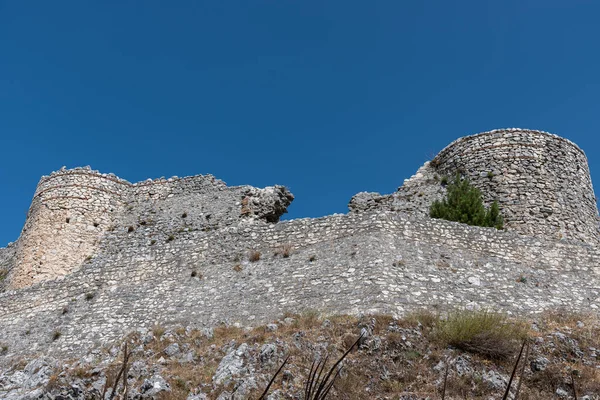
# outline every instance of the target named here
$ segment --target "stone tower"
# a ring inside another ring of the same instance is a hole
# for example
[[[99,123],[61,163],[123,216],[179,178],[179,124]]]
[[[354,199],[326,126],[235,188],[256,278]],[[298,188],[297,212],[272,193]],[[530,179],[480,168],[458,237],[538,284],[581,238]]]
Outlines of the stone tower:
[[[487,132],[461,138],[453,142],[445,148],[432,160],[431,164],[439,174],[451,176],[457,172],[467,175],[471,182],[481,190],[487,203],[497,199],[504,216],[506,229],[533,236],[543,236],[556,239],[573,239],[595,244],[599,241],[598,222],[598,212],[586,156],[577,145],[568,140],[546,132],[513,128]]]
[[[99,173],[88,168],[80,168],[71,170],[62,170],[41,178],[30,207],[25,225],[20,236],[16,253],[16,267],[11,278],[11,287],[19,288],[56,277],[68,274],[94,252],[103,233],[113,226],[115,216],[122,207],[129,183],[114,176]]]

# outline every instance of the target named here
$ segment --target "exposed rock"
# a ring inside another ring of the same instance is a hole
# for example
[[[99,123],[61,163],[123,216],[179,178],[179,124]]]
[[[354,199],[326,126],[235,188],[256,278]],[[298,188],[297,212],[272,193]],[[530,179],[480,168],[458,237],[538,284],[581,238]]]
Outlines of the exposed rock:
[[[383,196],[379,193],[373,192],[361,192],[354,195],[351,199],[348,205],[350,212],[363,212],[381,207],[381,204],[391,201],[391,196]]]
[[[292,194],[285,186],[274,186],[262,189],[252,188],[248,189],[242,201],[242,215],[249,216],[264,220],[271,223],[278,222],[280,217],[287,212],[287,208],[295,198]]]
[[[171,357],[175,355],[180,353],[180,349],[178,343],[173,343],[166,347],[164,351],[167,356]]]
[[[261,347],[260,354],[260,358],[261,362],[265,363],[269,361],[275,356],[276,356],[277,350],[277,349],[276,345],[268,343],[269,344],[265,344]]]
[[[140,391],[144,399],[152,398],[162,392],[171,391],[170,386],[161,375],[155,375],[150,378],[145,380],[141,386]]]
[[[213,381],[217,384],[227,384],[227,382],[231,381],[233,377],[238,376],[246,370],[244,367],[244,356],[247,356],[248,346],[245,342],[236,349],[230,351],[221,361],[213,377]]]
[[[550,362],[546,357],[540,357],[536,357],[536,358],[530,362],[531,370],[534,372],[540,371],[544,371],[547,367]]]
[[[496,390],[501,389],[505,389],[508,383],[508,377],[504,376],[493,370],[485,372],[482,377],[483,381],[490,387]]]

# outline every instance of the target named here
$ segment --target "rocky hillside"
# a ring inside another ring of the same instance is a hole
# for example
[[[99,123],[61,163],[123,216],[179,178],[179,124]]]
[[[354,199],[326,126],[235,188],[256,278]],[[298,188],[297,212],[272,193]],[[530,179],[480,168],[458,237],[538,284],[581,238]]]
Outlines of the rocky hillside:
[[[167,330],[161,326],[139,331],[106,348],[82,358],[63,362],[47,357],[11,360],[13,367],[0,373],[0,397],[4,399],[206,399],[258,399],[283,362],[287,362],[273,382],[266,399],[305,399],[305,387],[314,361],[326,362],[322,378],[339,358],[362,336],[358,343],[333,372],[338,375],[327,399],[441,399],[445,389],[445,399],[502,399],[523,340],[527,343],[511,386],[511,400],[520,385],[518,399],[600,399],[600,322],[597,317],[554,312],[526,321],[510,320],[494,313],[460,311],[441,317],[428,312],[414,313],[400,320],[387,316],[323,316],[313,313],[286,315],[264,326],[248,329],[232,326],[194,330],[185,326]]]

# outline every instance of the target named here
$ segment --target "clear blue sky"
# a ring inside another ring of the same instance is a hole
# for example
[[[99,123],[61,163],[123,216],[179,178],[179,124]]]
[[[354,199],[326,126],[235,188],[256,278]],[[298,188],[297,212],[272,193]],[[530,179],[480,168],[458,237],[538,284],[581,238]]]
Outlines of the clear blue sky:
[[[346,211],[349,198],[359,191],[393,192],[419,166],[456,137],[502,127],[522,127],[550,131],[573,140],[587,152],[594,181],[600,185],[600,156],[596,153],[600,123],[600,2],[591,0],[351,1],[41,1],[0,1],[0,178],[4,186],[0,198],[0,246],[17,239],[39,177],[59,168],[89,165],[103,172],[112,172],[132,182],[153,177],[210,173],[232,185],[288,185],[296,196],[288,217],[319,216]]]

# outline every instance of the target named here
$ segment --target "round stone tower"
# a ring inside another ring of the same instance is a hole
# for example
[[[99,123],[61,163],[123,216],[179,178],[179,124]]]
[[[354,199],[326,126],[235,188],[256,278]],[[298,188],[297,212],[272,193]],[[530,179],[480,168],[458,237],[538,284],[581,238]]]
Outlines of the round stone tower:
[[[561,239],[573,239],[597,245],[599,240],[598,221],[598,212],[586,156],[578,146],[568,140],[546,132],[513,128],[486,132],[458,139],[446,147],[432,160],[431,165],[441,174],[451,177],[458,172],[468,177],[472,183],[482,191],[486,204],[498,200],[505,221],[505,227],[523,234]]]
[[[21,288],[42,281],[51,279],[68,274],[79,266],[94,253],[102,233],[112,228],[114,216],[123,206],[122,200],[131,184],[112,175],[101,174],[88,168],[78,168],[69,170],[62,170],[41,178],[36,190],[25,224],[18,242],[15,266],[9,278],[11,288]]]

